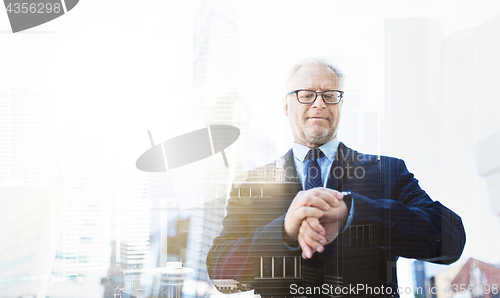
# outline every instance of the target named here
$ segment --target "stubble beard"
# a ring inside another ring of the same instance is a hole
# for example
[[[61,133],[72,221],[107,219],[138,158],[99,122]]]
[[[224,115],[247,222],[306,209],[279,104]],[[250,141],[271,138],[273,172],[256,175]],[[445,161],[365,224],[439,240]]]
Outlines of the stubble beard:
[[[314,145],[318,147],[325,144],[330,141],[334,137],[334,133],[333,129],[329,127],[327,128],[320,129],[313,127],[306,127],[302,130],[300,130],[300,138],[306,142],[306,144]]]

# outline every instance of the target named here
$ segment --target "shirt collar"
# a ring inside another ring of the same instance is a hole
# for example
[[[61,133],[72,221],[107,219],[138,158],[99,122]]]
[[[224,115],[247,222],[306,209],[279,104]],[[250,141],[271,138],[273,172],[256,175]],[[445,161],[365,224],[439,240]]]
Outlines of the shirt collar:
[[[335,156],[339,143],[339,141],[337,137],[336,137],[325,144],[319,147],[323,153],[327,158],[330,162],[332,162]],[[301,162],[305,162],[305,159],[310,149],[309,147],[294,142],[292,148],[294,157],[299,161]]]

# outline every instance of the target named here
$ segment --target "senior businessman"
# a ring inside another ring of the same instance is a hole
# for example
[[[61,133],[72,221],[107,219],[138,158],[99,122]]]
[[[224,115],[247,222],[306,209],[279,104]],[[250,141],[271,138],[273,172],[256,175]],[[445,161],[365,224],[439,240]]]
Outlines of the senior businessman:
[[[242,199],[241,190],[234,189],[228,202],[222,232],[214,241],[207,259],[207,268],[212,279],[230,278],[250,284],[256,291],[273,296],[301,295],[323,297],[347,296],[360,297],[397,297],[396,262],[399,256],[449,265],[459,259],[465,244],[465,233],[460,217],[437,201],[431,199],[408,170],[403,160],[391,157],[363,154],[345,146],[337,137],[344,96],[341,71],[324,59],[313,58],[299,61],[292,69],[287,81],[287,92],[283,102],[283,110],[289,120],[294,140],[292,147],[281,160],[256,170],[258,174],[283,165],[286,185],[278,189],[286,191],[274,192],[257,200]],[[290,285],[273,290],[282,281],[288,281]]]

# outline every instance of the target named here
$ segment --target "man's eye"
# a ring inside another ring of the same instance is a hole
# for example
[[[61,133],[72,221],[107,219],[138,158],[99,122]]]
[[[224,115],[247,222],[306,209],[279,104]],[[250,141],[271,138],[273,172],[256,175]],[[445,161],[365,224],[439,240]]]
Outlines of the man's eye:
[[[298,96],[300,96],[300,98],[309,99],[314,97],[314,94],[312,93],[302,93]]]

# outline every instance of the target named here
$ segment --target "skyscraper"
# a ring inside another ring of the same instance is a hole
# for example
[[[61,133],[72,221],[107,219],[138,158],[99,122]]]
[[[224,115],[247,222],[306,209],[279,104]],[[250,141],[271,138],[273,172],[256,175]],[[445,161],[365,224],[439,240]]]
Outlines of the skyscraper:
[[[385,108],[382,125],[382,145],[381,150],[384,155],[399,156],[408,160],[407,156],[419,156],[419,163],[412,167],[412,171],[417,173],[426,169],[439,167],[439,159],[431,158],[436,152],[429,150],[422,150],[425,144],[433,144],[438,147],[442,138],[442,117],[440,113],[441,77],[441,47],[443,35],[443,25],[437,21],[427,18],[403,18],[399,19],[385,19]],[[425,143],[420,142],[415,136],[415,132],[427,132]],[[437,186],[440,180],[440,175],[429,173],[432,177]]]
[[[63,160],[61,168],[62,175],[62,192],[57,205],[57,217],[60,234],[54,268],[54,275],[63,278],[75,278],[81,275],[88,277],[90,275],[104,275],[109,265],[109,213],[110,203],[108,190],[109,182],[107,178],[108,170],[105,159],[105,145],[97,138],[93,138],[92,134],[87,134],[83,124],[72,122],[67,127],[67,154]]]
[[[448,164],[456,163],[456,156],[463,156],[470,153],[474,157],[479,175],[486,180],[489,194],[491,210],[493,214],[500,215],[500,206],[497,199],[500,194],[499,184],[500,176],[498,169],[500,161],[497,157],[497,152],[500,145],[500,125],[497,120],[498,106],[496,102],[496,96],[499,91],[498,83],[500,79],[499,69],[500,65],[500,39],[496,33],[500,27],[500,13],[496,15],[478,27],[454,33],[444,38],[443,73],[443,86],[442,101],[449,111],[444,115],[446,120],[444,124],[447,133],[444,137],[446,145],[454,150],[455,155],[443,155],[443,163]],[[464,138],[476,143],[469,146],[464,146]],[[471,193],[475,192],[478,186],[474,183],[474,188]],[[471,181],[467,177],[459,182]],[[462,179],[457,176],[455,180]],[[459,173],[461,177],[464,173]]]
[[[0,60],[2,67],[0,75],[0,195],[2,199],[1,224],[0,241],[3,245],[0,251],[0,294],[18,296],[28,293],[44,295],[49,281],[49,276],[55,252],[56,232],[54,228],[52,208],[54,203],[50,188],[52,184],[51,141],[51,99],[43,83],[48,59],[46,55],[50,48],[50,37],[34,34],[26,34],[16,35],[5,34],[1,35]]]
[[[486,22],[477,28],[477,51],[476,55],[477,59],[477,89],[478,107],[477,116],[481,121],[478,128],[479,132],[483,134],[479,136],[481,140],[478,145],[478,158],[479,174],[486,178],[492,212],[500,217],[500,203],[498,199],[500,192],[500,173],[499,169],[500,161],[497,157],[500,135],[500,126],[498,122],[498,104],[497,100],[500,89],[500,53],[500,38],[497,33],[500,28],[500,13],[498,13]]]
[[[2,165],[0,172],[0,186],[50,186],[52,182],[51,147],[51,100],[43,87],[44,66],[43,59],[47,41],[39,35],[21,35],[9,36],[5,35],[1,39],[13,39],[2,44],[2,64],[4,69],[0,75],[0,161]]]
[[[242,64],[241,59],[242,50],[237,29],[236,12],[231,1],[221,0],[203,2],[197,13],[196,18],[194,37],[194,70],[193,85],[197,99],[196,103],[202,110],[209,124],[224,124],[233,125],[242,130],[241,123],[237,116],[235,107],[240,100],[240,92]],[[185,278],[187,283],[192,287],[199,282],[206,285],[209,281],[205,263],[208,251],[212,245],[212,241],[220,232],[226,194],[232,181],[230,172],[234,174],[236,163],[231,162],[231,154],[228,150],[229,168],[226,168],[222,160],[210,160],[210,172],[205,181],[201,182],[206,184],[204,197],[197,200],[201,203],[190,212],[191,216],[186,255],[186,266],[196,271]],[[197,295],[193,291],[192,295]]]
[[[124,272],[125,290],[142,290],[141,275],[150,263],[150,218],[151,216],[149,191],[149,174],[143,173],[139,173],[136,175],[119,175],[119,182],[117,194],[119,217],[116,234],[116,240],[119,245],[119,263]]]

